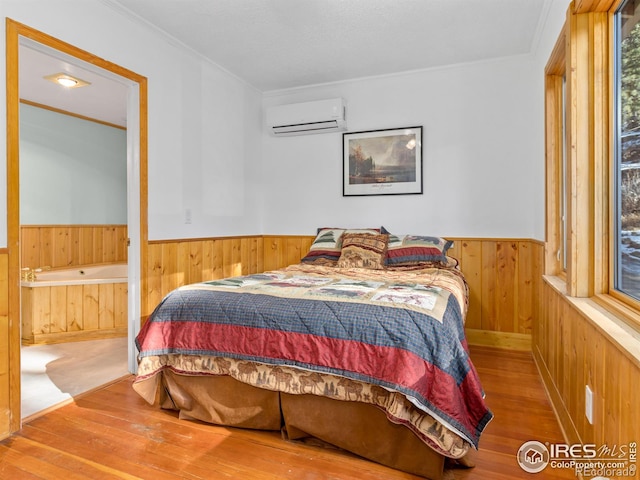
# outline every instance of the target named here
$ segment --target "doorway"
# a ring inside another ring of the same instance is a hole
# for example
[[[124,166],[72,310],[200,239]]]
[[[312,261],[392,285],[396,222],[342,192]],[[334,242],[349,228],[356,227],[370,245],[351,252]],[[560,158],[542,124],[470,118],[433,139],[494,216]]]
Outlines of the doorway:
[[[20,47],[24,45],[42,50],[72,64],[79,64],[122,83],[127,89],[127,186],[128,274],[128,340],[127,345],[128,369],[132,374],[136,369],[136,352],[133,340],[141,325],[142,309],[146,304],[146,258],[147,236],[147,189],[146,126],[147,122],[146,103],[146,78],[17,22],[7,19],[7,224],[8,250],[8,311],[10,319],[20,319],[21,311],[20,288],[20,250],[19,139],[19,55]],[[16,431],[21,427],[20,348],[21,342],[20,321],[12,321],[9,328],[9,372],[10,431]]]

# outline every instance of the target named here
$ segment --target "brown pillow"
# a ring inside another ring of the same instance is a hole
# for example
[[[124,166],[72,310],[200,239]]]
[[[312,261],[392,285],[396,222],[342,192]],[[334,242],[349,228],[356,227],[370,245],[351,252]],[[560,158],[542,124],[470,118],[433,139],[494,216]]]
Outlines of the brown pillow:
[[[375,234],[380,233],[380,229],[356,229],[334,228],[318,228],[317,235],[305,257],[301,259],[301,263],[306,263],[333,266],[336,266],[341,254],[342,242],[342,235],[345,233],[364,233]]]
[[[340,257],[337,266],[340,268],[355,268],[384,269],[388,242],[388,234],[344,233],[342,240],[342,248]]]

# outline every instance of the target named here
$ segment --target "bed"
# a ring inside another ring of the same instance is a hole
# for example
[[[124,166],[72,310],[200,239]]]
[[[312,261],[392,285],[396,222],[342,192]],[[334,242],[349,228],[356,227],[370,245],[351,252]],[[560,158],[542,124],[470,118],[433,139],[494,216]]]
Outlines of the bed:
[[[147,402],[180,411],[179,417],[234,427],[282,431],[285,439],[296,440],[312,437],[394,468],[431,479],[442,478],[446,458],[463,461],[469,450],[475,448],[492,414],[485,405],[482,387],[468,353],[464,332],[468,295],[467,285],[454,260],[445,255],[451,243],[437,237],[391,235],[374,230],[321,229],[304,261],[279,270],[182,286],[166,296],[144,325],[136,340],[140,361],[134,388]]]

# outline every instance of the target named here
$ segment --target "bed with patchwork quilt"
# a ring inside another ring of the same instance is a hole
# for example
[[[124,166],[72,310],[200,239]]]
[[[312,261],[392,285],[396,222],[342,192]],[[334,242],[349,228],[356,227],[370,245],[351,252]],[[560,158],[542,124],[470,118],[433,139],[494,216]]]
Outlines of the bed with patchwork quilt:
[[[307,261],[279,270],[182,286],[168,295],[155,310],[138,335],[139,365],[134,388],[147,402],[178,410],[181,417],[230,426],[282,431],[289,440],[311,436],[383,464],[428,478],[441,479],[445,458],[462,459],[470,449],[477,448],[481,434],[493,416],[485,404],[481,384],[468,353],[464,332],[468,293],[463,276],[449,259],[401,265],[388,265],[389,238],[376,232],[365,238],[366,252],[377,251],[373,236],[384,239],[383,262],[376,267],[367,259],[354,260],[360,254],[352,249],[348,262]],[[341,252],[351,239],[341,232]]]

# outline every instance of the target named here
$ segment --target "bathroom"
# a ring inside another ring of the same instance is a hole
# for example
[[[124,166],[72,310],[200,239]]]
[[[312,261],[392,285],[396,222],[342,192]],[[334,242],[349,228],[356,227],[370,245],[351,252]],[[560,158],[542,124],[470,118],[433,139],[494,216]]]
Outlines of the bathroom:
[[[90,332],[102,329],[112,336],[127,335],[126,273],[117,275],[113,282],[117,287],[105,287],[108,283],[86,282],[86,271],[89,266],[107,264],[127,264],[127,225],[126,130],[23,102],[20,109],[21,140],[20,145],[20,204],[23,332],[23,343],[56,343],[95,334]],[[51,273],[68,269],[68,281],[44,282]],[[25,312],[32,313],[31,328],[24,328]],[[108,320],[106,311],[115,313]],[[64,310],[68,312],[67,318],[60,314]],[[92,318],[83,318],[82,311]]]
[[[70,371],[86,361],[92,361],[104,349],[108,363],[114,363],[113,356],[123,365],[120,376],[126,374],[127,302],[127,185],[126,118],[120,125],[70,113],[30,99],[20,98],[20,217],[22,337],[23,419],[43,407],[28,405],[31,378],[46,378],[52,381],[55,364],[64,365],[64,370]],[[55,377],[60,381],[53,385],[54,394],[48,404],[57,404],[59,399],[74,397],[78,374],[74,373],[73,387],[64,378],[66,374]],[[45,68],[52,62],[43,53],[21,47],[21,57]],[[30,366],[29,357],[45,358],[46,363],[38,367]],[[39,397],[46,397],[41,386],[36,388]],[[72,354],[73,361],[65,360],[69,355],[70,350],[81,352]],[[67,90],[63,95],[74,94]]]

